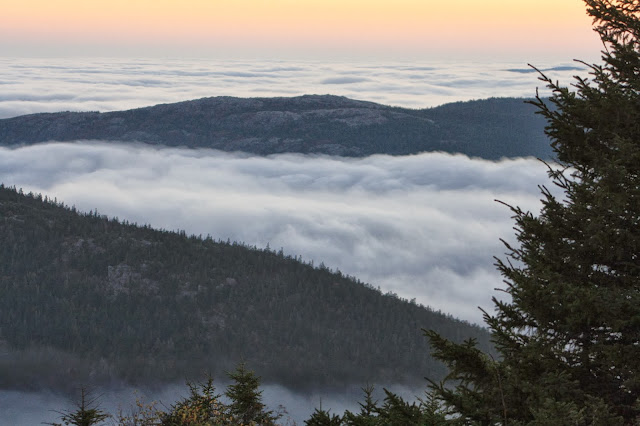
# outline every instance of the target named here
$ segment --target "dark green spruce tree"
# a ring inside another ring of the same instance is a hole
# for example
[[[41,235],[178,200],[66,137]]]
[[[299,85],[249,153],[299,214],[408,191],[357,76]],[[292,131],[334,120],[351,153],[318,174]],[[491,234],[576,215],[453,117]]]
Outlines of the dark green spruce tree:
[[[54,426],[71,426],[90,426],[102,424],[111,416],[99,408],[98,403],[98,397],[93,397],[90,391],[83,387],[80,390],[80,400],[76,405],[76,409],[62,412],[58,412],[61,416],[62,423],[45,423]]]
[[[433,332],[428,332],[435,356],[449,366],[449,383],[432,383],[432,388],[456,421],[466,424],[607,425],[640,423],[640,0],[584,0],[603,43],[602,64],[590,65],[589,78],[576,78],[572,88],[562,87],[542,74],[541,78],[553,91],[550,106],[539,98],[534,103],[548,122],[546,132],[551,138],[557,161],[549,164],[549,174],[559,191],[542,188],[542,209],[538,216],[513,206],[518,245],[507,246],[507,258],[496,263],[506,282],[507,302],[494,298],[495,314],[484,315],[500,357],[495,360],[477,349],[472,341],[462,344],[451,343]]]
[[[324,410],[321,408],[316,408],[309,419],[305,420],[305,426],[340,426],[343,424],[340,416],[335,414],[331,414],[329,410]]]
[[[233,381],[227,388],[225,394],[231,401],[228,407],[228,411],[238,424],[249,425],[274,425],[276,420],[281,416],[267,410],[265,405],[262,402],[262,392],[259,388],[260,384],[260,377],[256,376],[255,373],[247,369],[244,363],[240,363],[233,372],[228,373],[229,378]]]

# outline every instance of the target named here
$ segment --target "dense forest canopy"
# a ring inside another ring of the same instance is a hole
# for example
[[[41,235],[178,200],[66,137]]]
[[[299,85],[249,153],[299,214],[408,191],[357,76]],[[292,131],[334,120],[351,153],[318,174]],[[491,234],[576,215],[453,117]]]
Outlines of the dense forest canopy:
[[[429,343],[419,335],[422,327],[432,328],[457,341],[474,335],[488,348],[488,335],[485,330],[378,290],[322,265],[314,266],[282,253],[175,232],[152,229],[101,216],[97,212],[81,213],[38,194],[24,194],[12,188],[0,187],[0,293],[0,329],[3,347],[9,348],[0,356],[0,373],[5,387],[55,387],[90,377],[94,382],[123,380],[135,383],[173,381],[228,370],[243,359],[265,379],[296,387],[390,382],[420,384],[425,376],[441,378],[445,370],[428,356]]]

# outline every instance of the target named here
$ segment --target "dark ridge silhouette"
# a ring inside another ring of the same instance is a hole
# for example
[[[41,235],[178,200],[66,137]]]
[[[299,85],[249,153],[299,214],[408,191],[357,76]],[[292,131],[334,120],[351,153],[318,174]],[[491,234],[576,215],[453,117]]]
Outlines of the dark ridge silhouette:
[[[522,98],[499,98],[447,104],[439,107],[418,110],[387,106],[330,95],[308,95],[299,97],[251,98],[216,97],[115,112],[67,112],[34,114],[0,120],[0,145],[8,146],[56,141],[101,140],[124,142],[140,142],[157,145],[211,148],[226,151],[240,151],[262,155],[281,153],[315,153],[356,157],[377,154],[404,155],[422,152],[441,151],[494,160],[506,157],[532,156],[549,159],[551,152],[548,139],[543,132],[545,123]]]

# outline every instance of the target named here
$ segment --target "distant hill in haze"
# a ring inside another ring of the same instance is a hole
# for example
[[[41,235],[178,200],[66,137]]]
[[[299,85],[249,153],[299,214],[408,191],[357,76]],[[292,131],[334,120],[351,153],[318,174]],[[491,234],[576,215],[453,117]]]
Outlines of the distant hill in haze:
[[[273,251],[124,223],[94,213],[81,213],[38,195],[26,194],[0,185],[0,350],[1,388],[61,388],[79,382],[102,383],[116,380],[137,383],[176,381],[229,370],[242,359],[266,380],[296,387],[376,383],[424,384],[424,377],[441,378],[446,370],[430,358],[428,342],[420,329],[433,329],[456,342],[471,337],[477,338],[484,349],[490,348],[487,330],[380,291],[322,265],[315,266]]]
[[[547,159],[552,153],[548,139],[543,133],[545,121],[534,113],[535,108],[518,98],[499,98],[447,104],[439,107],[419,110],[388,106],[329,95],[307,95],[298,97],[250,98],[215,97],[116,112],[67,112],[34,114],[0,120],[0,145],[7,146],[55,141],[89,140],[132,141],[169,146],[204,147],[227,151],[240,151],[263,155],[279,153],[316,153],[346,156],[365,156],[373,154],[405,155],[428,151],[442,151],[495,160],[504,157],[534,156]]]

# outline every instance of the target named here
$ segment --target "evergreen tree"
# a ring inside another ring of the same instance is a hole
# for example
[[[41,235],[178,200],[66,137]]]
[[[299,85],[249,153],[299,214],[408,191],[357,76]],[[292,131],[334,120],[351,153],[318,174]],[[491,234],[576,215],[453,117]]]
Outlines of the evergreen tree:
[[[172,426],[195,425],[202,426],[229,425],[233,424],[230,417],[226,413],[227,407],[221,402],[213,384],[213,380],[210,376],[205,383],[197,384],[187,383],[190,393],[189,397],[183,399],[172,406],[169,412],[161,415],[162,419],[160,424],[164,426]]]
[[[316,408],[309,419],[305,420],[305,425],[310,426],[340,426],[343,424],[340,416],[335,414],[331,414],[329,410],[324,410],[321,408]]]
[[[407,402],[401,397],[388,390],[383,388],[385,395],[383,406],[379,406],[373,396],[374,386],[367,386],[362,389],[364,393],[364,402],[359,403],[361,409],[357,414],[347,410],[342,417],[330,414],[330,410],[316,409],[310,418],[304,424],[317,426],[326,425],[363,426],[387,426],[391,425],[416,426],[426,425],[431,426],[437,426],[449,424],[440,404],[435,396],[428,394],[426,399],[417,398],[417,402]]]
[[[369,385],[363,388],[362,388],[364,395],[364,401],[359,403],[360,407],[360,412],[356,414],[347,410],[344,414],[343,421],[347,426],[373,426],[381,424],[377,412],[379,408],[376,401],[373,396],[374,386]]]
[[[406,402],[402,398],[384,388],[385,398],[383,406],[378,411],[380,419],[380,424],[385,425],[395,425],[418,426],[423,424],[423,413],[419,404]]]
[[[518,246],[506,245],[508,258],[496,263],[505,280],[509,301],[495,300],[495,315],[484,314],[501,358],[496,361],[476,349],[473,342],[455,345],[433,332],[428,332],[435,356],[446,363],[456,387],[448,387],[443,383],[432,383],[434,391],[458,420],[480,424],[638,424],[640,418],[640,0],[584,0],[605,47],[601,65],[590,65],[590,78],[577,78],[572,89],[561,87],[543,74],[541,78],[553,92],[552,107],[539,98],[533,102],[548,122],[547,131],[558,161],[549,165],[549,175],[563,193],[561,199],[542,186],[542,208],[539,216],[512,206],[516,225]]]
[[[260,382],[260,378],[251,371],[246,369],[244,363],[240,363],[233,372],[227,374],[234,382],[227,387],[225,394],[231,401],[228,408],[229,412],[238,423],[246,425],[252,424],[265,425],[272,425],[280,417],[271,411],[267,411],[265,406],[262,402],[262,391],[259,390]]]
[[[90,392],[88,392],[86,388],[82,387],[81,390],[80,400],[77,404],[76,409],[72,411],[59,412],[61,416],[62,423],[49,423],[53,426],[71,425],[78,426],[90,426],[97,425],[102,423],[111,416],[107,413],[101,410],[98,406],[97,398],[91,396]]]

